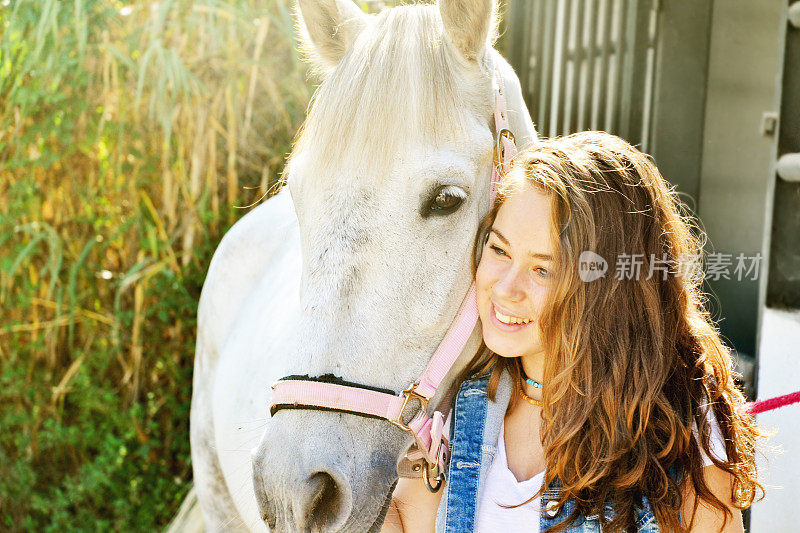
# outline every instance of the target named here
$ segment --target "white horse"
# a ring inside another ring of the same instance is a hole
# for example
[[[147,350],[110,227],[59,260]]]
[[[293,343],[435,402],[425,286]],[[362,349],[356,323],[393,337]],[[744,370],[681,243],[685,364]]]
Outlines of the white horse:
[[[493,48],[496,20],[494,0],[442,0],[432,5],[401,6],[368,16],[349,0],[298,0],[297,27],[308,58],[324,77],[287,165],[287,188],[240,220],[223,239],[212,260],[200,302],[191,422],[194,481],[208,530],[293,531],[363,531],[380,529],[397,474],[397,466],[412,438],[385,420],[314,410],[282,410],[269,418],[270,385],[287,374],[334,374],[348,381],[400,391],[418,377],[447,329],[471,281],[471,254],[477,225],[488,209],[494,130],[491,73],[498,67],[504,79],[510,125],[521,148],[537,139],[514,71]],[[443,389],[479,346],[481,329],[477,327]]]

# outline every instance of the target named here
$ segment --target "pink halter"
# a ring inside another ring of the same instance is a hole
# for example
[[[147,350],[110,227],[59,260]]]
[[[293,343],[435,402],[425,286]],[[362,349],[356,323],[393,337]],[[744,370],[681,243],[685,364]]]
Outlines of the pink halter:
[[[423,478],[429,490],[436,492],[442,483],[449,459],[447,440],[445,436],[445,414],[438,410],[429,416],[427,412],[428,403],[463,350],[477,323],[478,317],[475,283],[470,287],[450,327],[420,377],[400,394],[391,391],[345,381],[333,375],[316,377],[302,376],[286,376],[272,386],[270,414],[274,415],[279,409],[324,409],[385,419],[414,436],[415,442],[405,458],[410,461],[422,460],[424,468]],[[509,131],[504,84],[499,69],[495,66],[493,79],[495,128],[497,133],[490,196],[490,206],[494,203],[496,188],[502,165],[517,153],[513,134]],[[409,403],[414,400],[420,403],[420,410],[406,425],[403,421],[403,412]],[[411,470],[420,470],[418,465]]]

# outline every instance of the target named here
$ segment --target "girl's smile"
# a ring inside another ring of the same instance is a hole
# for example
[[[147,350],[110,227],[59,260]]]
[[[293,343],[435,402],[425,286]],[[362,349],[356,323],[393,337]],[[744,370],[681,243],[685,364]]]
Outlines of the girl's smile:
[[[532,319],[518,317],[510,313],[507,314],[492,301],[491,302],[491,321],[494,326],[502,331],[513,332],[519,331],[532,324]]]

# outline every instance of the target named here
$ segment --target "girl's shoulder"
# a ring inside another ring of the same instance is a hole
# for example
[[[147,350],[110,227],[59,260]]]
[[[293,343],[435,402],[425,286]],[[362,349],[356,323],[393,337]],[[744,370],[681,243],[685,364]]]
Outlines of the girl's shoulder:
[[[459,399],[463,401],[466,397],[480,393],[485,394],[487,392],[489,379],[489,375],[476,375],[464,379],[460,384],[456,396],[457,404]]]
[[[496,365],[493,365],[483,371],[477,370],[467,375],[462,381],[459,388],[459,391],[463,391],[469,389],[481,388],[485,390],[487,388],[489,380]]]

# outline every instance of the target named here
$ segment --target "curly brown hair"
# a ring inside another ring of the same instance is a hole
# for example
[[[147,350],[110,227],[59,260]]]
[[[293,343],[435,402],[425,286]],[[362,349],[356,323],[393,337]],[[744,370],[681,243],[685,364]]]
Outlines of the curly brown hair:
[[[577,507],[567,520],[549,529],[553,533],[564,530],[582,515],[599,514],[602,518],[605,501],[614,504],[614,518],[602,527],[615,531],[635,531],[634,511],[645,495],[661,528],[683,532],[692,528],[679,522],[685,483],[691,483],[699,499],[725,512],[725,523],[733,516],[725,504],[714,496],[704,479],[700,445],[715,465],[733,476],[731,500],[737,508],[747,509],[760,489],[755,462],[756,438],[762,435],[753,417],[740,411],[745,399],[734,381],[733,361],[707,311],[699,261],[702,257],[703,235],[672,187],[665,181],[649,157],[618,137],[602,132],[584,132],[543,141],[518,155],[500,185],[497,198],[476,236],[473,266],[475,271],[488,233],[503,202],[523,187],[534,186],[551,196],[557,259],[556,276],[540,321],[545,357],[541,437],[547,463],[546,478],[537,498],[556,477],[563,483],[560,505],[573,498]],[[587,249],[606,259],[635,256],[643,258],[640,276],[606,275],[588,283],[580,280],[579,255]],[[501,372],[506,369],[513,378],[513,402],[522,383],[518,360],[496,356],[484,346],[467,372],[492,372],[487,393],[493,400]],[[726,461],[719,461],[709,450],[710,428],[705,415],[711,406],[725,440]],[[692,437],[692,423],[697,423],[698,439]]]

